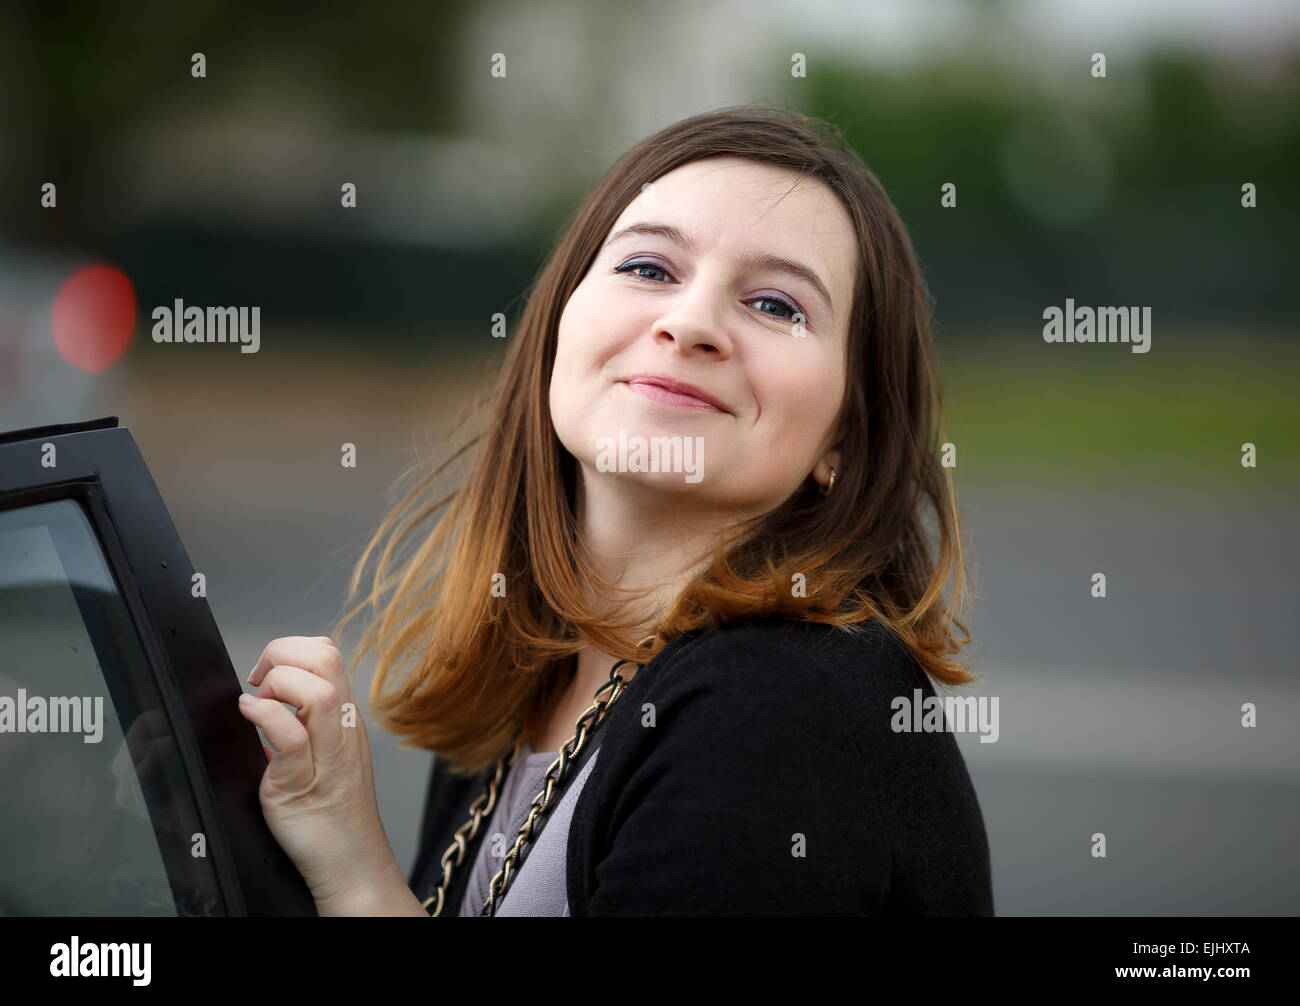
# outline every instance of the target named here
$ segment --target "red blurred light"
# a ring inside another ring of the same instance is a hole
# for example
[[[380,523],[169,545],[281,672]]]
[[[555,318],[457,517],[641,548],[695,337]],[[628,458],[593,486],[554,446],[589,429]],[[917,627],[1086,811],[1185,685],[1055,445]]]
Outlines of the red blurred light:
[[[80,268],[66,280],[55,298],[51,314],[51,328],[55,344],[64,360],[83,371],[94,372],[102,371],[117,361],[129,344],[135,325],[137,309],[136,297],[130,281],[122,271],[108,266],[97,265]]]

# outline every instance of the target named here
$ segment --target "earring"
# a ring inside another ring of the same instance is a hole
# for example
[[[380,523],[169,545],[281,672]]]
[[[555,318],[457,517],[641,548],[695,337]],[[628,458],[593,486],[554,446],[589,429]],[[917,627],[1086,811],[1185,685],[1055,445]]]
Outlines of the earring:
[[[821,494],[824,496],[828,495],[833,489],[837,479],[838,474],[835,468],[832,466],[830,478],[827,484],[821,488]]]

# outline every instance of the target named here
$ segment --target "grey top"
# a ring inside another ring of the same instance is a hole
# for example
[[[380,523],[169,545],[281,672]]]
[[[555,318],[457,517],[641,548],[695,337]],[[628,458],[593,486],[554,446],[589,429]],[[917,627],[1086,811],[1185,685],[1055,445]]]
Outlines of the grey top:
[[[505,896],[497,905],[496,916],[570,916],[566,884],[567,839],[574,806],[599,753],[598,746],[564,791],[546,818],[544,828],[528,849],[524,864],[516,873]],[[500,870],[506,853],[512,848],[533,801],[543,788],[546,771],[558,756],[558,751],[535,753],[526,742],[521,744],[519,755],[509,769],[486,833],[481,841],[459,912],[460,917],[480,915],[493,877]]]

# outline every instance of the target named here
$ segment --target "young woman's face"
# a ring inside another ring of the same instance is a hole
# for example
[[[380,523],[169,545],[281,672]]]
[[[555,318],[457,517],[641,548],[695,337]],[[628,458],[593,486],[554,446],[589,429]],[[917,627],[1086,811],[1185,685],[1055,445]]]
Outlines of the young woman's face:
[[[624,210],[562,312],[549,396],[552,419],[560,440],[580,463],[583,479],[621,479],[654,494],[690,495],[696,503],[763,513],[783,503],[822,461],[842,472],[830,429],[845,390],[845,347],[857,251],[851,218],[824,182],[797,179],[795,172],[724,156],[685,164],[658,179]],[[715,407],[644,384],[646,378],[664,378],[691,385],[717,403]],[[647,463],[638,462],[636,438],[645,438]],[[656,457],[665,471],[645,471]]]

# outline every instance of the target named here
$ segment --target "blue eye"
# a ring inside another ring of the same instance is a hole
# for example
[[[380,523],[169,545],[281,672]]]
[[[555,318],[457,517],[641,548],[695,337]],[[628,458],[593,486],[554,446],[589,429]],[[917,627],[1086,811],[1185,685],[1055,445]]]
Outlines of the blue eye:
[[[658,280],[654,280],[633,271],[640,269],[650,269],[667,276],[667,271],[661,266],[651,261],[634,261],[615,267],[614,272],[622,274],[626,273],[649,282],[663,282]],[[788,312],[788,316],[781,316],[765,311],[759,312],[778,321],[793,321],[796,315],[801,315],[801,309],[782,298],[773,296],[761,296],[750,302],[768,302],[779,305]]]
[[[655,270],[667,275],[666,271],[660,266],[651,262],[630,262],[615,268],[614,272],[621,273],[627,273],[632,270],[646,268]],[[647,277],[636,274],[637,278],[646,279]]]
[[[797,309],[786,301],[780,298],[765,296],[755,299],[758,301],[767,301],[784,307],[789,313],[789,317],[783,318],[779,318],[776,320],[784,320],[788,321],[793,320],[795,314],[799,313]],[[764,314],[769,312],[760,312]]]

